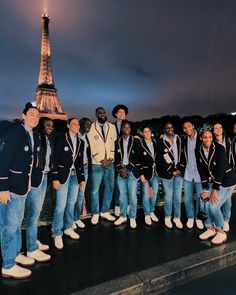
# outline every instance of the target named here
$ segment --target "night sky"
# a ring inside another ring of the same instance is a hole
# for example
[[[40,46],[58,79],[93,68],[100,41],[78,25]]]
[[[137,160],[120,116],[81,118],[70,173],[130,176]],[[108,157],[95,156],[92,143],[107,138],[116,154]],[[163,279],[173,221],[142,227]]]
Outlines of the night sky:
[[[38,82],[41,34],[41,15],[46,8],[50,18],[50,34],[52,50],[52,61],[55,83],[60,101],[65,112],[78,117],[87,116],[93,119],[95,107],[104,106],[110,116],[111,108],[118,103],[126,104],[130,110],[129,119],[136,120],[158,117],[169,114],[184,115],[199,114],[203,115],[221,112],[236,112],[236,0],[99,0],[95,1],[89,0],[1,0],[0,18],[0,118],[13,118],[20,115],[26,101],[33,101],[34,92]]]

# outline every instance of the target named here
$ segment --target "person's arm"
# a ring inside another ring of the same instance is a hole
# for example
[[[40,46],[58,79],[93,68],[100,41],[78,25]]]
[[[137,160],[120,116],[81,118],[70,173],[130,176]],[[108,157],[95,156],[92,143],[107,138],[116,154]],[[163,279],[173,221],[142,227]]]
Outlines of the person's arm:
[[[196,159],[197,167],[200,177],[203,188],[206,191],[208,191],[209,187],[208,181],[209,182],[208,168],[204,162],[201,156],[200,151],[200,147],[199,147],[195,149],[195,155]]]
[[[216,153],[217,151],[216,164],[216,173],[214,176],[213,182],[213,186],[212,188],[216,190],[219,190],[224,176],[226,172],[228,160],[227,159],[226,152],[224,148],[224,147],[219,145],[217,148]]]

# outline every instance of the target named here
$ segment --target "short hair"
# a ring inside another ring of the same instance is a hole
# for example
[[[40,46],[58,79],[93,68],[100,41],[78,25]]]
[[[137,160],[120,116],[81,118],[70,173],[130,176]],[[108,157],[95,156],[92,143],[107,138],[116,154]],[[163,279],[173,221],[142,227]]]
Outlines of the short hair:
[[[141,128],[142,133],[144,130],[144,129],[148,128],[151,132],[152,134],[152,128],[148,125],[143,125]]]
[[[71,121],[75,119],[78,121],[79,120],[75,117],[71,117],[73,118],[69,118],[67,121],[67,124],[70,125]]]
[[[121,125],[121,129],[123,129],[123,128],[127,123],[129,125],[132,130],[132,123],[131,122],[127,120],[123,120]]]
[[[97,114],[98,110],[101,109],[105,110],[104,107],[98,107],[97,109],[96,107],[95,114]]]
[[[27,102],[23,111],[23,114],[26,115],[29,109],[33,108],[39,111],[37,107],[30,102]]]
[[[128,107],[124,105],[120,104],[118,105],[117,105],[113,108],[112,113],[112,115],[115,119],[116,117],[116,113],[121,109],[123,109],[124,110],[126,115],[128,115]]]
[[[80,119],[79,122],[81,127],[83,127],[86,122],[88,121],[92,123],[92,121],[88,118],[84,117]]]
[[[191,123],[194,127],[195,124],[193,120],[188,118],[184,118],[182,121],[182,126],[186,123]]]
[[[166,127],[169,123],[170,124],[174,127],[173,123],[170,121],[168,121],[164,123],[163,128],[164,129],[166,129]]]

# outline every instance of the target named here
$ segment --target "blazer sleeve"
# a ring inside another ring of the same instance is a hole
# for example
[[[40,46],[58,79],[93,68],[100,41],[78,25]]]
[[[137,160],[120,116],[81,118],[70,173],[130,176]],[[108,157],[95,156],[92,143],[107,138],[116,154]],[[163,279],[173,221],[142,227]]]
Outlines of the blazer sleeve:
[[[110,157],[113,161],[115,157],[115,143],[117,139],[117,135],[116,128],[113,124],[111,124],[112,128],[112,140],[110,153]]]
[[[53,147],[52,162],[53,162],[52,169],[52,180],[59,180],[58,169],[58,165],[60,157],[61,149],[62,145],[63,147],[63,143],[62,136],[60,135],[58,135],[55,139],[53,143]]]
[[[157,166],[160,172],[161,169],[166,170],[171,176],[175,170],[174,165],[173,163],[167,163],[164,157],[163,140],[161,139],[160,138],[157,144]]]
[[[197,167],[201,180],[202,186],[204,190],[208,190],[209,188],[209,183],[208,185],[209,179],[209,175],[207,171],[208,171],[208,169],[201,158],[200,152],[199,149],[201,147],[199,147],[195,149],[195,153],[196,159]]]
[[[114,162],[116,171],[119,172],[121,170],[122,166],[120,154],[118,140],[116,140],[114,146],[115,144],[115,155]]]
[[[228,160],[227,157],[226,152],[223,146],[218,146],[217,160],[216,163],[216,172],[214,176],[213,183],[213,189],[219,190],[225,174],[227,169],[227,164]]]
[[[79,168],[81,172],[81,176],[79,180],[79,183],[83,181],[85,181],[84,168],[84,144],[85,144],[83,140],[80,140],[81,144],[80,145],[79,154],[78,165],[79,163]]]

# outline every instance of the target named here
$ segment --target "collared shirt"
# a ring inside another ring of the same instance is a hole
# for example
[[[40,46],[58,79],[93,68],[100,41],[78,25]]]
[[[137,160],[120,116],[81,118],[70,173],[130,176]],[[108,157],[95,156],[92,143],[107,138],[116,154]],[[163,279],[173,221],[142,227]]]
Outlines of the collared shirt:
[[[51,148],[49,138],[46,134],[45,136],[46,140],[46,161],[44,170],[45,172],[49,172],[50,170],[50,164]]]
[[[187,163],[184,176],[184,179],[191,182],[194,180],[194,182],[201,182],[200,176],[198,171],[197,166],[195,154],[195,151],[197,139],[197,133],[195,130],[195,134],[193,138],[192,139],[188,137],[187,140],[187,152],[188,156]]]
[[[72,143],[73,147],[73,159],[74,159],[76,151],[76,141],[77,143],[76,139],[77,135],[73,136],[72,136],[69,132]],[[74,169],[75,168],[73,163],[72,168]]]
[[[130,136],[129,136],[125,139],[123,136],[123,158],[122,163],[123,165],[127,165],[129,164],[128,153],[128,144]]]
[[[203,151],[206,159],[208,160],[209,154],[209,149],[207,149],[204,147],[203,146]]]
[[[153,160],[155,158],[154,147],[152,140],[150,143],[148,143],[146,142],[147,145],[149,150],[151,153]]]
[[[28,135],[29,135],[31,147],[32,149],[32,153],[34,150],[34,140],[33,133],[32,129],[30,132],[26,129],[25,125],[23,125]]]
[[[83,136],[79,131],[78,133],[78,137],[82,140],[84,141],[84,147],[83,158],[83,162],[84,166],[86,164],[88,164],[87,150],[88,144],[86,137],[86,132]]]
[[[117,122],[118,136],[121,132],[121,128],[122,122],[117,121]]]
[[[178,150],[177,141],[177,137],[174,133],[173,139],[174,139],[172,143],[166,135],[163,136],[163,139],[169,142],[171,146],[171,148],[173,152],[175,164],[175,166],[178,162]]]
[[[102,129],[103,127],[104,135],[104,139],[105,141],[106,131],[106,122],[103,124],[99,122],[97,123],[99,124],[101,131],[102,136],[103,135],[102,133]]]

